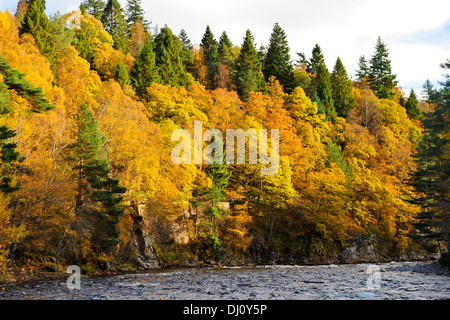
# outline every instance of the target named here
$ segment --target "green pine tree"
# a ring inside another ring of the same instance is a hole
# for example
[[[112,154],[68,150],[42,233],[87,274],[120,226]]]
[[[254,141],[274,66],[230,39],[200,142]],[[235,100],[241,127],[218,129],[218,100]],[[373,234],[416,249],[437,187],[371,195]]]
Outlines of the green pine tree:
[[[12,138],[16,136],[16,132],[14,130],[10,130],[7,126],[0,126],[0,149],[1,153],[0,170],[0,192],[7,193],[11,193],[20,189],[20,184],[11,177],[13,173],[18,164],[24,160],[16,150],[18,144],[14,143],[8,142]]]
[[[276,78],[284,88],[285,92],[289,93],[293,91],[294,79],[293,69],[289,52],[290,51],[284,30],[276,23],[273,28],[268,49],[265,56],[263,71],[266,81],[272,76],[275,76]]]
[[[86,12],[90,14],[96,18],[97,19],[101,20],[101,19],[103,15],[103,11],[105,7],[105,2],[102,0],[85,0],[82,4],[84,5]]]
[[[155,60],[159,70],[159,75],[163,84],[175,86],[187,86],[193,83],[193,77],[185,71],[181,54],[181,43],[177,37],[173,35],[171,30],[167,27],[164,27],[159,34],[163,36],[158,36],[158,44],[155,56]]]
[[[13,90],[23,98],[28,100],[31,104],[31,111],[39,113],[50,110],[54,109],[55,107],[46,97],[41,88],[35,88],[32,84],[25,80],[25,75],[21,73],[17,70],[12,68],[6,60],[0,55],[0,73],[3,77],[3,81],[4,85],[8,87],[8,90]]]
[[[116,226],[120,215],[124,210],[120,205],[122,198],[120,197],[126,190],[118,185],[119,181],[110,177],[109,165],[105,153],[104,145],[106,138],[99,130],[97,121],[84,103],[80,106],[80,111],[76,118],[77,124],[77,140],[72,146],[72,150],[73,154],[72,159],[75,165],[73,169],[77,174],[78,188],[76,199],[75,210],[76,216],[95,224],[91,233],[91,240],[94,244],[99,252],[104,252],[109,254],[112,247],[119,242]],[[85,182],[89,182],[89,188]]]
[[[332,94],[334,102],[335,109],[338,116],[346,118],[348,111],[353,108],[354,105],[352,93],[352,83],[348,76],[345,68],[340,58],[338,56],[331,78],[332,90]]]
[[[232,52],[233,44],[225,30],[223,31],[219,40],[218,49],[219,61],[222,65],[223,64],[229,68],[233,68],[234,58]]]
[[[319,70],[319,66],[323,64],[325,66],[325,62],[323,53],[320,46],[316,44],[313,49],[312,52],[312,56],[308,62],[306,66],[306,68],[307,72],[313,74],[317,74]]]
[[[247,30],[241,50],[235,64],[234,80],[238,94],[243,101],[248,100],[248,94],[253,91],[266,91],[266,85],[262,71],[261,66],[254,44],[254,39],[250,30]]]
[[[416,227],[418,231],[417,237],[424,239],[426,243],[434,242],[439,249],[438,241],[447,242],[447,252],[450,252],[450,241],[449,234],[450,230],[449,199],[449,195],[450,159],[448,149],[450,142],[450,122],[449,118],[450,110],[450,75],[446,73],[446,82],[442,83],[443,87],[441,91],[442,98],[432,113],[424,114],[423,124],[426,131],[419,146],[418,153],[418,164],[413,183],[414,187],[423,195],[416,199],[416,203],[421,205],[422,211],[418,216]],[[441,66],[446,70],[450,70],[450,59]]]
[[[150,24],[145,18],[145,12],[141,4],[141,0],[127,0],[126,12],[128,25],[129,27],[139,21],[140,22],[144,25],[145,31],[148,31],[148,28]]]
[[[108,0],[104,9],[102,17],[102,23],[104,28],[112,37],[114,41],[114,49],[121,49],[124,53],[128,53],[128,45],[129,35],[127,22],[122,8],[120,4],[117,0]]]
[[[90,63],[91,67],[92,66],[95,56],[94,52],[90,43],[88,39],[88,37],[86,33],[83,29],[79,29],[75,31],[75,37],[73,40],[72,44],[76,49],[80,57],[81,57]]]
[[[136,60],[135,60],[132,68],[130,72],[131,83],[136,93],[140,98],[144,99],[148,99],[148,93],[147,89],[152,83],[156,82],[160,82],[160,76],[159,78],[158,68],[156,67],[155,56],[153,49],[153,45],[151,39],[149,37]]]
[[[389,53],[386,44],[382,42],[381,38],[378,37],[376,45],[374,54],[370,60],[370,64],[368,78],[370,86],[374,93],[380,98],[385,98],[392,99],[392,91],[397,84],[396,77],[397,76],[392,73],[391,62],[389,59]]]
[[[10,96],[8,89],[8,86],[1,82],[0,85],[0,115],[4,115],[10,113],[12,110],[9,105],[10,101],[11,101]]]
[[[131,83],[130,77],[127,69],[125,65],[122,60],[120,60],[117,66],[114,76],[115,81],[116,81],[121,85],[130,85]]]
[[[177,86],[177,77],[171,62],[170,56],[164,45],[161,45],[156,53],[155,58],[156,64],[158,68],[158,74],[162,84],[173,86]]]
[[[366,79],[369,73],[369,68],[368,63],[364,55],[360,57],[358,63],[358,68],[359,68],[356,73],[357,79],[362,80]]]
[[[209,226],[209,232],[204,234],[204,238],[209,242],[209,248],[216,260],[220,260],[221,258],[220,251],[221,243],[217,229],[217,220],[218,220],[228,213],[218,205],[225,199],[223,192],[228,185],[228,181],[231,176],[231,172],[227,170],[227,165],[214,163],[209,165],[206,171],[207,176],[210,177],[213,183],[211,188],[204,195],[209,203],[208,208],[204,211],[206,221],[202,222],[204,226]]]
[[[194,61],[192,52],[193,46],[185,30],[183,29],[182,29],[179,34],[178,39],[180,40],[181,44],[181,52],[180,52],[184,67],[187,72],[192,72],[193,64]]]
[[[214,88],[214,78],[216,74],[219,63],[218,43],[215,39],[213,34],[209,26],[207,26],[206,30],[203,36],[200,46],[203,48],[207,67],[207,86],[210,90]]]
[[[421,112],[419,108],[419,103],[416,95],[413,89],[412,89],[409,96],[405,106],[406,111],[409,117],[416,120],[420,119],[421,115]]]
[[[86,5],[85,7],[84,3],[81,3],[79,8],[81,13],[81,14],[85,14],[86,12]]]
[[[53,38],[50,29],[49,21],[45,13],[45,1],[39,0],[30,0],[27,11],[24,17],[21,25],[19,29],[19,34],[30,33],[34,38],[37,46],[42,55],[46,57],[50,63],[52,69],[55,73],[56,67],[56,53],[52,42]]]
[[[347,166],[347,163],[342,152],[342,148],[338,145],[329,140],[327,144],[326,148],[330,161],[334,163],[339,167],[349,180],[353,179],[354,175],[352,170],[351,167]]]
[[[312,57],[306,61],[305,65],[307,73],[311,74],[311,81],[309,87],[305,88],[305,92],[310,99],[314,99],[314,95],[318,93],[317,87],[318,83],[318,78],[319,66],[324,65],[325,67],[325,62],[324,55],[319,45],[317,43],[312,50]],[[300,60],[305,60],[305,56],[303,54],[299,54]]]
[[[337,116],[336,111],[334,107],[334,101],[332,93],[332,89],[331,78],[329,72],[324,64],[320,64],[318,68],[317,77],[316,79],[317,83],[316,92],[317,90],[317,95],[323,104],[325,108],[325,114],[327,117],[327,119],[334,123]]]
[[[423,89],[422,94],[424,97],[425,102],[426,102],[430,104],[434,104],[441,103],[441,98],[442,96],[439,91],[435,89],[430,80],[426,80],[425,84],[423,85]]]

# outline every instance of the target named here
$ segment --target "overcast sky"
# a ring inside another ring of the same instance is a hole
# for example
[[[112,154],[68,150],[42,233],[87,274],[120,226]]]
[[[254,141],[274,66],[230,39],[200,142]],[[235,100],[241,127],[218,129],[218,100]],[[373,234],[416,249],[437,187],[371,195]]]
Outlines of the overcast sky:
[[[296,52],[304,52],[309,59],[313,46],[317,43],[321,46],[328,67],[331,71],[339,55],[351,77],[355,75],[358,59],[361,55],[371,58],[378,35],[387,44],[392,62],[393,72],[397,74],[399,83],[407,94],[410,88],[415,88],[420,92],[425,79],[430,79],[435,86],[443,77],[439,64],[450,58],[450,0],[444,0],[317,0],[311,1],[299,0],[189,0],[185,1],[173,0],[147,1],[143,0],[142,4],[146,12],[146,19],[152,22],[152,27],[167,25],[177,35],[181,29],[185,29],[193,44],[200,42],[207,25],[209,25],[216,38],[225,30],[236,45],[241,45],[246,29],[250,29],[254,35],[256,44],[267,45],[273,26],[277,21],[285,31],[290,46],[292,59],[297,59]],[[80,0],[46,0],[47,14],[59,11],[63,13],[79,8]],[[0,0],[0,11],[10,10],[14,14],[17,0]],[[120,0],[124,8],[127,0]]]

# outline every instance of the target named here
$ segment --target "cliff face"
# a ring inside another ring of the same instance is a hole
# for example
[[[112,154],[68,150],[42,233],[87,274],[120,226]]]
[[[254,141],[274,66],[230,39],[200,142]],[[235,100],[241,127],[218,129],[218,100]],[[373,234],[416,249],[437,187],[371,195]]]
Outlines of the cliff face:
[[[359,235],[344,245],[336,245],[330,248],[319,238],[310,239],[305,237],[283,240],[278,235],[270,234],[262,230],[250,229],[252,240],[247,250],[243,253],[237,254],[234,248],[222,246],[220,250],[221,258],[217,259],[210,255],[205,255],[198,243],[198,230],[197,223],[202,219],[202,210],[198,207],[188,204],[170,219],[156,214],[149,215],[144,205],[136,209],[138,215],[134,220],[135,228],[132,242],[127,252],[135,252],[132,261],[141,269],[159,268],[163,266],[187,266],[222,265],[233,266],[242,265],[285,264],[336,264],[373,263],[391,261],[429,260],[436,258],[430,255],[408,252],[399,254],[394,250],[388,251],[380,238],[375,235],[370,237]],[[221,203],[222,208],[229,209],[229,203]]]
[[[120,263],[131,264],[136,270],[146,270],[160,268],[160,263],[154,251],[154,246],[149,233],[149,228],[144,218],[145,210],[145,202],[135,202],[130,205],[134,213],[132,216],[132,225],[127,236],[127,241],[120,249],[117,258]]]

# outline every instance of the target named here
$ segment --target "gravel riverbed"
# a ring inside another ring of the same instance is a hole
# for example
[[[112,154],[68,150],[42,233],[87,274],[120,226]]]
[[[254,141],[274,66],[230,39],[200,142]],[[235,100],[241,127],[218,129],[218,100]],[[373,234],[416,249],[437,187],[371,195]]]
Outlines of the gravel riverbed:
[[[79,289],[68,289],[67,280],[59,280],[11,285],[0,291],[0,299],[27,300],[182,300],[343,300],[379,300],[433,300],[450,299],[450,277],[431,262],[393,262],[382,264],[325,265],[313,266],[266,266],[247,268],[199,268],[151,271],[144,273],[92,278],[81,277]]]

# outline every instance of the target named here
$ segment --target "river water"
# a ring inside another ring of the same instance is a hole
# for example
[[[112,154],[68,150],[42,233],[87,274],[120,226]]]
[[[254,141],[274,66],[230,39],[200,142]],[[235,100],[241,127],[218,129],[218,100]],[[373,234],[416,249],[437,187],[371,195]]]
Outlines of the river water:
[[[4,291],[0,291],[0,299],[29,300],[43,299],[48,300],[179,300],[328,300],[357,300],[370,299],[409,300],[414,299],[435,300],[450,299],[450,277],[439,270],[433,262],[393,262],[384,264],[371,265],[366,264],[309,266],[269,266],[246,268],[198,268],[154,271],[144,273],[92,278],[81,277],[79,289],[68,289],[67,279],[7,286]]]

